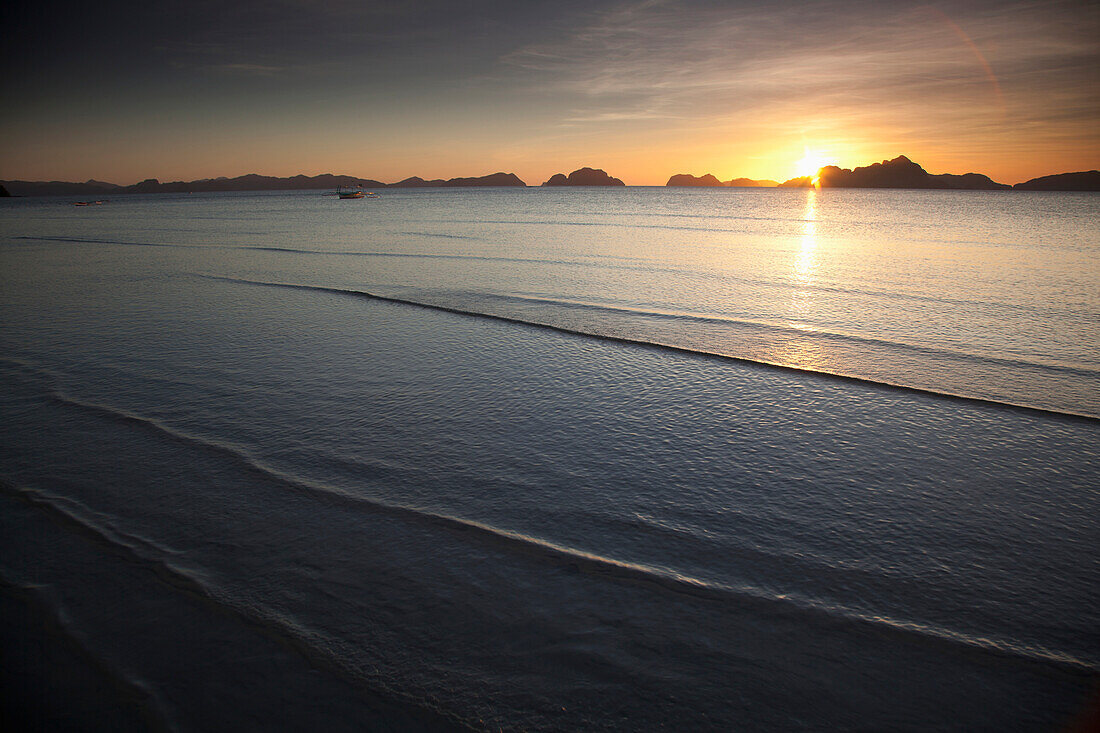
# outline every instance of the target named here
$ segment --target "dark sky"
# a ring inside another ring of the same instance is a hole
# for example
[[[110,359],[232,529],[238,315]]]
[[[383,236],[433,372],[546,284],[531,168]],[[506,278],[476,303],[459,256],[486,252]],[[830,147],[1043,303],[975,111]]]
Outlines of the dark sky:
[[[0,125],[0,178],[100,178],[124,183],[150,176],[169,179],[258,172],[276,175],[335,172],[392,180],[411,175],[444,177],[514,170],[530,184],[586,164],[601,166],[631,183],[661,183],[673,172],[786,179],[807,159],[855,166],[904,152],[936,173],[980,170],[1008,183],[1044,173],[1100,167],[1100,2],[706,2],[698,0],[503,2],[163,2],[8,3],[3,10],[4,118]]]

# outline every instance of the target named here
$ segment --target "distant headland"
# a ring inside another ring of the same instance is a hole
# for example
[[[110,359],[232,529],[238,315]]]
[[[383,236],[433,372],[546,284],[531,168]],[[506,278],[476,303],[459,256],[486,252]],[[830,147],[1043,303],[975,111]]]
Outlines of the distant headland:
[[[783,182],[738,178],[723,182],[710,173],[700,176],[682,173],[671,176],[665,186],[672,187],[880,188],[899,189],[1065,191],[1100,191],[1100,171],[1094,170],[1043,176],[1013,185],[999,183],[980,173],[950,174],[930,174],[920,165],[903,155],[892,159],[849,170],[832,165],[821,168],[816,176],[797,177]],[[154,178],[136,184],[123,186],[92,179],[84,182],[0,180],[0,196],[29,196],[74,195],[99,197],[113,194],[335,189],[342,186],[358,186],[377,189],[394,188],[463,187],[527,187],[526,183],[513,173],[498,172],[484,176],[426,180],[417,176],[388,184],[373,179],[344,175],[324,174],[313,176],[274,177],[252,174],[231,178],[226,177],[162,183]],[[568,174],[556,173],[541,186],[625,186],[624,182],[601,169],[582,167]]]
[[[1045,176],[1033,179],[1023,183],[1014,184],[1013,189],[1039,191],[1100,191],[1100,171],[1096,170]]]
[[[61,195],[103,195],[137,193],[179,193],[200,192],[333,189],[340,187],[359,186],[367,188],[470,187],[493,186],[510,186],[523,187],[528,185],[512,173],[501,172],[479,177],[426,180],[414,176],[393,184],[382,183],[376,180],[345,175],[323,174],[311,177],[303,175],[287,177],[275,177],[252,174],[231,178],[202,179],[191,181],[161,182],[156,179],[148,179],[136,184],[125,186],[94,180],[78,183],[54,181],[36,182],[14,180],[0,182],[15,196]]]

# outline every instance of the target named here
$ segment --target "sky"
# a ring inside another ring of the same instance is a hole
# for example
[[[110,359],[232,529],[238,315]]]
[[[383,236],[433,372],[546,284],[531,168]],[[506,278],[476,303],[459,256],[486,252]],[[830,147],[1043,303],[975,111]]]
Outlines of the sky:
[[[828,163],[850,168],[905,154],[933,173],[981,172],[1008,184],[1047,174],[1100,168],[1100,1],[953,0],[949,2],[671,0],[439,1],[267,0],[58,2],[8,2],[1,11],[0,179],[135,182],[149,177],[166,181],[242,175],[345,174],[391,182],[415,175],[431,179],[513,172],[532,186],[585,165],[604,169],[631,185],[661,185],[675,173],[786,180]]]

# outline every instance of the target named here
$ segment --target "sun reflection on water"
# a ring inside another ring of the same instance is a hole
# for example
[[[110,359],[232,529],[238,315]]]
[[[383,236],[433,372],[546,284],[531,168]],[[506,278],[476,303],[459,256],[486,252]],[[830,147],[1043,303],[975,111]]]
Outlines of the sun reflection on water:
[[[794,273],[798,282],[808,285],[813,283],[814,277],[815,254],[817,247],[817,201],[818,193],[816,189],[807,189],[806,193],[807,197],[803,217],[803,230],[797,256],[794,265]]]
[[[791,336],[777,346],[776,355],[780,362],[807,369],[821,369],[825,364],[819,342],[811,337],[813,329],[806,324],[811,321],[814,308],[814,286],[817,281],[817,258],[818,242],[817,233],[819,192],[815,189],[807,189],[801,237],[792,262],[792,280],[798,287],[792,289],[790,316],[787,326],[806,333],[806,337]]]

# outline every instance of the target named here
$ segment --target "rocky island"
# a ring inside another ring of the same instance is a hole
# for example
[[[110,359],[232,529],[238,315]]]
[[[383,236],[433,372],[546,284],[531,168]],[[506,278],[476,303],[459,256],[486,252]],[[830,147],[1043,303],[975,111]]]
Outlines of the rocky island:
[[[393,184],[381,184],[374,187],[401,188],[442,187],[487,187],[491,186],[502,187],[525,187],[526,183],[512,173],[499,172],[494,174],[478,177],[427,180],[414,176]]]
[[[821,188],[870,188],[964,190],[997,190],[1012,189],[1009,185],[998,183],[983,174],[969,173],[960,175],[950,174],[930,174],[918,164],[903,155],[894,159],[848,170],[837,166],[826,166],[820,169],[816,178],[816,185]],[[786,188],[803,188],[815,186],[815,176],[803,176],[787,180],[778,186]]]
[[[688,174],[677,174],[672,176],[665,185],[669,187],[776,187],[778,182],[767,179],[757,180],[746,178],[738,178],[723,182],[709,173],[699,177]]]
[[[625,186],[624,182],[617,178],[611,177],[604,170],[585,167],[574,171],[567,176],[561,173],[555,174],[548,180],[541,185],[545,186]]]
[[[1012,188],[1007,185],[998,183],[981,174],[971,173],[960,175],[945,174],[937,175],[930,174],[918,164],[902,155],[894,159],[852,169],[845,169],[834,166],[825,166],[818,172],[818,183],[821,188],[895,188],[920,189],[998,190]]]
[[[725,185],[710,173],[700,177],[688,174],[676,174],[670,177],[665,186],[690,187],[719,187]]]

